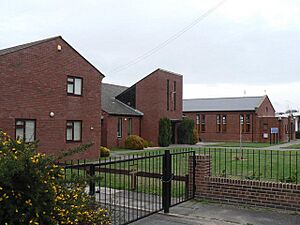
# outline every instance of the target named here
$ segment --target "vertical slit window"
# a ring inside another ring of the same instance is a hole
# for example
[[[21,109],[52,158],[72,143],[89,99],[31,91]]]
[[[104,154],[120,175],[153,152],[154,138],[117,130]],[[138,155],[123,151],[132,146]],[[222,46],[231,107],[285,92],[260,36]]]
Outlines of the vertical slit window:
[[[222,118],[222,132],[226,132],[227,130],[227,115],[223,115]]]
[[[240,114],[240,132],[244,133],[244,115],[242,114]]]
[[[174,81],[173,86],[174,84],[173,91],[173,97],[174,111],[176,111],[176,103],[177,105],[176,98],[176,93],[177,89],[176,91],[177,87],[176,81]]]
[[[250,114],[247,114],[246,117],[246,132],[250,132],[251,128],[251,122],[250,124],[251,119],[250,118]]]
[[[170,87],[170,83],[168,79],[167,81],[167,91],[166,95],[167,99],[167,111],[169,111],[169,103],[170,105],[169,93],[170,89],[169,91]]]
[[[216,116],[216,120],[217,130],[216,128],[217,132],[221,132],[221,116],[219,114]]]
[[[117,129],[117,137],[120,138],[122,137],[122,117],[120,117],[118,118]]]
[[[201,132],[205,132],[206,129],[205,116],[203,113],[201,116]]]
[[[128,135],[131,135],[132,133],[132,118],[128,118]]]

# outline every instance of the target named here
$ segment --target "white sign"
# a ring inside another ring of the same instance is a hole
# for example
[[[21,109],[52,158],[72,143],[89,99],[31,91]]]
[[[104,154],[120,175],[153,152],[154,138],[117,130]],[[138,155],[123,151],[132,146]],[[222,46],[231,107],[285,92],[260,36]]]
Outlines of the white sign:
[[[263,138],[267,139],[268,137],[268,133],[263,133]]]

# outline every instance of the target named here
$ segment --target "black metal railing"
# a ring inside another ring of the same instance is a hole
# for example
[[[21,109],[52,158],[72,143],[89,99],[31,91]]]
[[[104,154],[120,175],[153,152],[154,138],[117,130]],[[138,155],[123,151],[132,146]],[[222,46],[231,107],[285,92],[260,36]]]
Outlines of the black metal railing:
[[[211,170],[213,176],[227,177],[230,178],[243,179],[258,180],[279,182],[294,183],[298,184],[300,181],[300,173],[299,169],[300,153],[296,150],[274,150],[229,148],[200,148],[196,150],[196,154],[209,154],[211,157],[212,166],[211,164],[212,172]]]
[[[193,193],[190,188],[194,175],[190,175],[191,168],[189,168],[189,163],[190,157],[195,155],[195,151],[184,151],[172,153],[167,150],[163,152],[155,152],[129,155],[122,158],[110,158],[96,162],[76,161],[65,162],[65,178],[79,177],[88,178],[87,192],[91,195],[95,195],[96,201],[101,205],[107,209],[111,216],[113,224],[126,224],[134,221],[162,210],[168,213],[169,207],[192,198],[193,198]]]

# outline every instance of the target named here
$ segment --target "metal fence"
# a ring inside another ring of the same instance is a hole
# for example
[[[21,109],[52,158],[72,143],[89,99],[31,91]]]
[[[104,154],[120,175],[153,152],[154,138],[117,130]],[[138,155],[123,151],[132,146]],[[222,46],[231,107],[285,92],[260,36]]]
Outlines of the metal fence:
[[[251,149],[244,149],[234,148],[230,149],[226,148],[200,148],[196,150],[196,154],[209,154],[211,157],[212,163],[211,167],[213,176],[226,177],[230,178],[243,179],[258,180],[279,182],[294,183],[298,184],[300,181],[300,170],[299,172],[300,154],[298,150],[273,150]]]
[[[195,151],[189,151],[171,152],[167,150],[157,152],[129,155],[122,158],[110,158],[96,162],[76,161],[64,162],[65,172],[65,178],[69,179],[75,176],[78,177],[89,178],[89,183],[86,188],[90,195],[94,195],[98,204],[107,209],[112,218],[112,224],[126,224],[134,221],[162,210],[169,212],[169,207],[193,198],[194,194],[193,190],[189,190],[194,186],[193,176],[190,176],[191,165],[194,169],[194,165],[188,162],[195,155]]]

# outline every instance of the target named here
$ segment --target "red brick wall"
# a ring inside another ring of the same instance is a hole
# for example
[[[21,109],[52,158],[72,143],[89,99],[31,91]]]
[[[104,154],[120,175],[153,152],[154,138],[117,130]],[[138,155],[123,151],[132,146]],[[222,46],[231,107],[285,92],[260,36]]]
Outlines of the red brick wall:
[[[255,113],[253,112],[199,112],[200,115],[203,114],[205,115],[205,132],[201,132],[201,124],[197,125],[196,122],[196,112],[184,112],[184,115],[194,119],[195,127],[200,126],[199,137],[201,141],[240,141],[240,114],[247,115],[245,114],[250,114],[250,132],[244,132],[242,135],[242,141],[248,142],[257,141],[254,139],[255,135],[253,135],[257,132],[255,129]],[[226,115],[227,119],[226,132],[217,132],[217,118],[216,120],[218,114],[222,116],[222,115]]]
[[[102,134],[101,138],[102,142],[101,142],[103,146],[105,146],[109,148],[118,147],[124,147],[125,145],[125,141],[128,136],[128,119],[131,118],[132,120],[132,134],[135,135],[139,135],[140,137],[140,117],[136,117],[120,116],[110,115],[102,110],[103,119],[101,122],[102,127],[101,128],[102,132],[100,133]],[[122,118],[122,136],[121,138],[117,137],[117,132],[118,118]]]
[[[267,96],[266,95],[263,101],[260,105],[258,109],[257,108],[256,112],[258,116],[275,117],[275,110],[272,105],[272,104]]]
[[[79,143],[66,143],[66,120],[82,120],[82,143],[92,142],[96,144],[88,151],[75,158],[93,158],[98,157],[98,148],[100,145],[100,140],[101,132],[100,128],[101,102],[101,83],[103,76],[66,43],[60,37],[56,39],[36,45],[32,47],[1,56],[0,65],[0,103],[0,128],[6,131],[13,137],[15,136],[15,118],[32,119],[36,119],[36,137],[40,142],[39,152],[58,155],[63,149],[69,149],[79,145]],[[83,94],[81,97],[71,96],[67,96],[67,75],[79,76],[83,78]],[[62,51],[57,51],[57,44],[62,45]],[[48,117],[50,112],[54,112],[55,116],[52,118]]]
[[[141,123],[141,136],[145,139],[152,142],[156,145],[158,144],[159,124],[159,119],[166,117],[170,119],[180,120],[182,117],[182,76],[178,75],[162,70],[158,69],[140,81],[136,85],[136,108],[144,113]],[[173,91],[173,82],[176,81],[177,85],[177,91],[176,99],[177,105],[176,110],[174,110],[172,97],[170,97],[170,109],[171,110],[167,111],[167,79],[170,83],[170,91],[169,96]]]
[[[195,194],[196,198],[215,200],[222,202],[229,202],[243,204],[271,207],[300,211],[300,185],[293,184],[269,182],[248,180],[240,180],[216,177],[211,177],[210,170],[211,172],[211,158],[207,155],[196,155],[195,182],[195,187],[196,185]],[[192,177],[191,169],[190,171],[190,176]]]

